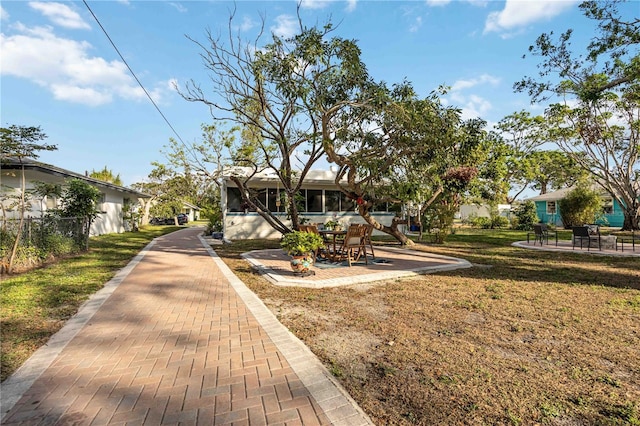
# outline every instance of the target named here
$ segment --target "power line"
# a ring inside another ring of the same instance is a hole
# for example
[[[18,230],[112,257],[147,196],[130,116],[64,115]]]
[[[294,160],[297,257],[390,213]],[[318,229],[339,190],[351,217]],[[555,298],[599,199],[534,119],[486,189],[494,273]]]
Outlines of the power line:
[[[91,14],[121,59],[128,69],[131,74],[137,82],[153,105],[176,136],[184,146],[187,146],[175,129],[150,95],[127,62],[101,23],[88,4],[86,0],[82,0],[84,4]]]

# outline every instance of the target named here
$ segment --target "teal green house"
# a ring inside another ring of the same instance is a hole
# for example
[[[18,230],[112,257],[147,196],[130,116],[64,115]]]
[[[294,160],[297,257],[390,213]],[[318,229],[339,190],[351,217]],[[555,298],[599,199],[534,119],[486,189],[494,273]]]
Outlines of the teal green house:
[[[558,201],[564,198],[574,188],[565,188],[557,191],[544,194],[529,198],[525,201],[534,201],[538,217],[542,223],[554,224],[558,226],[563,226],[561,212],[559,208]],[[622,227],[624,222],[624,214],[618,200],[614,199],[607,192],[602,192],[602,196],[604,203],[602,218],[596,222],[602,226]]]

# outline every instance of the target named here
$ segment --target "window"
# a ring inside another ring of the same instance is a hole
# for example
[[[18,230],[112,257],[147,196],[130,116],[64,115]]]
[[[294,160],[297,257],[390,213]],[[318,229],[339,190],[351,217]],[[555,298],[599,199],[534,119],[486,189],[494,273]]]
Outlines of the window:
[[[356,205],[355,201],[347,198],[345,194],[341,191],[325,191],[325,212],[334,211],[354,211]]]
[[[547,204],[547,214],[556,214],[556,201],[547,201],[546,206]]]
[[[603,213],[606,214],[613,214],[613,199],[611,198],[604,198],[603,201]]]
[[[106,195],[105,193],[101,193],[97,203],[96,209],[101,212],[106,212]]]
[[[47,210],[56,209],[58,206],[58,201],[56,196],[51,195],[47,195],[46,198],[45,205]]]
[[[240,212],[245,210],[241,208],[242,201],[240,191],[238,188],[229,187],[227,190],[227,212]]]
[[[307,189],[306,192],[306,199],[307,207],[306,211],[311,212],[323,212],[322,195],[322,190],[311,190]]]
[[[394,212],[392,211],[400,212],[402,207],[398,204],[394,204],[390,205],[389,204],[385,202],[380,202],[382,203],[375,204],[371,207],[370,211],[375,212]]]
[[[269,211],[273,212],[277,212],[282,211],[283,206],[282,205],[278,205],[278,201],[279,191],[275,188],[270,188],[268,189],[267,190],[267,207]]]
[[[267,196],[267,189],[252,189],[250,193],[252,197],[255,197],[254,202],[260,201],[259,202],[266,207],[267,207],[267,201],[268,203]],[[248,211],[254,212],[257,210],[253,207],[249,207]]]
[[[341,197],[340,200],[340,211],[354,211],[356,206],[355,200],[350,199],[342,192],[340,192]]]
[[[340,211],[340,197],[341,191],[334,191],[326,190],[325,193],[325,211],[328,212],[336,211]]]

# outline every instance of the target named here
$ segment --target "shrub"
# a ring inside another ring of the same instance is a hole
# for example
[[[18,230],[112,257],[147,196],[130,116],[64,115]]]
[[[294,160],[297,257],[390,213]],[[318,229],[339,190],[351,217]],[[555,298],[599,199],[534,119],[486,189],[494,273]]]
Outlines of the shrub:
[[[533,201],[526,201],[514,208],[514,213],[517,220],[515,227],[515,229],[522,230],[529,230],[533,229],[533,225],[539,222],[539,219],[537,215],[535,204]]]
[[[49,254],[56,256],[74,253],[77,251],[77,248],[73,238],[66,237],[58,234],[51,234],[46,236],[45,241],[45,245],[44,250]]]
[[[491,226],[491,219],[486,217],[482,217],[476,216],[477,217],[470,218],[470,222],[471,226],[476,227],[474,228],[489,229]]]
[[[491,219],[491,229],[509,227],[510,223],[508,218],[503,216],[497,215],[498,216],[493,216]]]
[[[567,228],[595,222],[601,215],[603,204],[602,198],[598,192],[583,186],[580,186],[569,192],[565,198],[559,200],[558,204],[561,214],[563,225]]]

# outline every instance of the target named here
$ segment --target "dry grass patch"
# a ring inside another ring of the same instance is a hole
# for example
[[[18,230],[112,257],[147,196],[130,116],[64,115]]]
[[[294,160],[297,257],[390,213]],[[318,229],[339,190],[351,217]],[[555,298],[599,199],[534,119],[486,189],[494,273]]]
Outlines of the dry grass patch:
[[[277,315],[278,319],[309,346],[378,425],[485,424],[640,425],[640,259],[587,256],[529,251],[508,246],[515,236],[480,238],[475,242],[462,235],[445,246],[420,245],[418,249],[464,258],[480,266],[468,269],[370,285],[323,289],[282,288],[271,285],[251,270],[238,254],[250,248],[274,248],[278,242],[261,241],[215,248],[217,252]]]

